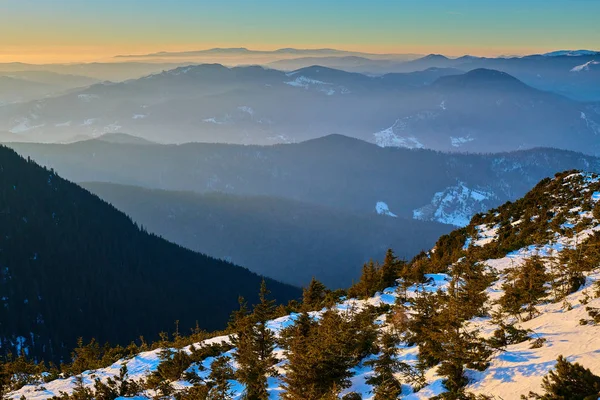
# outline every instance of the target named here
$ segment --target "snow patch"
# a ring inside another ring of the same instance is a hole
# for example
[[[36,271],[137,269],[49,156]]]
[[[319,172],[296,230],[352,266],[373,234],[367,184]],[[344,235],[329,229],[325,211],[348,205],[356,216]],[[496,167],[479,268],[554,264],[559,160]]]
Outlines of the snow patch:
[[[376,144],[381,147],[400,147],[412,149],[420,149],[425,147],[415,136],[399,136],[394,132],[397,130],[402,131],[406,128],[406,123],[398,118],[392,126],[374,134]]]
[[[397,217],[397,215],[391,212],[388,206],[385,202],[380,201],[376,203],[376,207],[375,207],[377,214],[382,215],[386,215],[392,217]]]
[[[32,125],[30,120],[26,118],[26,119],[22,120],[19,124],[10,129],[9,132],[14,133],[21,133],[36,129],[45,126],[45,124],[33,125]]]
[[[252,116],[254,115],[254,109],[248,106],[239,106],[238,109],[239,110]]]
[[[459,147],[466,143],[476,140],[468,135],[465,137],[450,137],[451,141],[451,145],[454,147]]]
[[[590,66],[596,65],[600,65],[600,62],[598,61],[593,60],[591,61],[590,61],[581,65],[579,65],[571,69],[570,72],[577,72],[588,71],[590,70]]]
[[[82,101],[88,103],[86,102],[91,102],[92,100],[100,98],[98,97],[100,96],[93,94],[79,94],[77,97]]]
[[[306,89],[308,89],[310,85],[330,85],[330,83],[328,83],[303,76],[300,76],[295,79],[296,80],[284,82],[286,84],[295,87],[300,87]]]
[[[486,211],[488,207],[486,200],[495,198],[494,194],[485,190],[468,188],[464,183],[459,182],[458,185],[449,187],[442,191],[435,193],[430,204],[413,210],[413,219],[435,221],[460,227],[468,225],[472,216],[477,213]]]
[[[85,120],[84,120],[82,124],[80,125],[84,126],[88,126],[92,125],[96,123],[98,119],[96,118],[89,118]]]
[[[219,121],[214,117],[210,117],[210,118],[203,119],[202,121],[206,123],[211,123],[219,125],[223,124],[223,122]]]

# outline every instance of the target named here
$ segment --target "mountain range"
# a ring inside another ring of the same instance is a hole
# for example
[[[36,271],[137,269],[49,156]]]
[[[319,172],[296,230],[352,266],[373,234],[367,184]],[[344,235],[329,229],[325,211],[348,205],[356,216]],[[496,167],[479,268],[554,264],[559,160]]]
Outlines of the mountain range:
[[[133,218],[135,222],[152,232],[187,248],[242,265],[253,271],[287,283],[304,286],[314,276],[333,288],[346,286],[358,278],[363,262],[379,257],[388,248],[396,248],[398,256],[408,259],[432,245],[436,237],[455,226],[466,226],[473,215],[515,199],[533,187],[537,181],[558,171],[577,168],[600,172],[600,159],[557,149],[540,149],[487,155],[467,154],[448,154],[431,151],[381,147],[351,138],[335,135],[296,144],[268,146],[248,146],[217,144],[162,145],[144,142],[124,134],[106,136],[65,145],[14,143],[8,145],[24,156],[29,157],[79,183]]]
[[[531,55],[519,57],[478,57],[466,55],[461,57],[453,58],[438,54],[432,54],[412,60],[402,61],[391,59],[375,59],[367,57],[348,56],[344,57],[300,57],[293,59],[278,60],[268,64],[270,67],[290,71],[316,65],[372,75],[381,75],[390,73],[409,72],[424,70],[430,68],[454,68],[465,72],[481,68],[498,70],[513,75],[527,84],[537,89],[555,92],[577,100],[588,101],[600,101],[600,90],[598,84],[600,77],[600,69],[596,64],[600,59],[600,52],[585,50],[583,51],[560,51],[539,55]]]
[[[439,68],[423,71],[374,77],[321,67],[310,67],[289,73],[257,67],[226,68],[220,65],[200,65],[180,68],[123,83],[105,83],[59,97],[0,107],[0,130],[20,135],[23,141],[56,142],[83,135],[94,136],[114,132],[124,132],[162,143],[211,142],[250,144],[268,144],[301,141],[333,133],[340,133],[384,146],[427,148],[444,151],[478,152],[507,151],[537,147],[554,147],[594,154],[600,153],[600,106],[596,103],[582,103],[555,94],[534,89],[506,73],[485,69],[477,69],[458,75],[455,69]]]
[[[385,148],[341,135],[330,136],[295,144],[267,146],[252,146],[194,143],[179,145],[136,144],[133,137],[128,144],[99,140],[89,140],[65,145],[53,144],[14,143],[7,144],[22,155],[61,172],[67,178],[76,182],[106,182],[173,191],[192,191],[198,193],[219,192],[242,196],[265,196],[288,199],[354,213],[374,213],[379,202],[385,203],[393,214],[406,218],[415,218],[463,226],[476,213],[517,198],[528,191],[536,182],[561,170],[577,168],[600,172],[599,158],[568,151],[544,148],[496,154],[451,154],[419,149]]]
[[[255,50],[242,47],[238,48],[216,48],[191,51],[171,52],[165,51],[147,54],[133,55],[118,55],[114,58],[121,59],[142,59],[149,58],[153,59],[168,58],[183,58],[187,59],[196,57],[209,56],[242,56],[246,57],[253,56],[263,56],[268,55],[276,57],[282,57],[286,56],[290,57],[307,56],[330,57],[342,57],[353,56],[368,57],[374,59],[385,59],[408,60],[419,58],[419,54],[380,54],[341,50],[329,48],[311,49],[284,48],[273,50]]]

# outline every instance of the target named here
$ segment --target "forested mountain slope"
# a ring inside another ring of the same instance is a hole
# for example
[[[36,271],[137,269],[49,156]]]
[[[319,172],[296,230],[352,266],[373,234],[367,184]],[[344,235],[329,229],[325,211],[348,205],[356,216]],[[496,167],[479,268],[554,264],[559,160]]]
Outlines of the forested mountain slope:
[[[23,351],[35,358],[56,361],[69,355],[79,336],[87,340],[94,336],[98,341],[125,344],[142,335],[148,339],[157,338],[159,332],[173,330],[176,319],[182,332],[187,332],[195,326],[211,330],[224,328],[230,312],[236,307],[239,294],[256,301],[256,293],[262,278],[246,269],[188,250],[148,233],[132,222],[130,218],[94,195],[48,170],[20,157],[11,149],[0,146],[0,352],[18,354]],[[294,287],[267,280],[277,299],[282,302],[298,297],[300,292]]]
[[[221,193],[199,193],[156,190],[105,183],[83,183],[82,186],[114,205],[150,231],[187,248],[242,265],[257,273],[298,286],[307,285],[314,276],[331,288],[347,287],[359,277],[362,264],[372,258],[379,258],[389,248],[395,248],[399,257],[409,259],[422,250],[430,248],[440,235],[451,231],[451,226],[377,214],[375,208],[367,212],[359,213],[271,196],[239,196]]]
[[[61,399],[113,399],[117,397],[197,399],[239,399],[249,395],[258,398],[306,400],[337,399],[479,399],[597,399],[600,392],[600,182],[598,175],[569,171],[542,181],[522,199],[474,217],[468,226],[441,237],[434,248],[406,263],[398,261],[390,251],[382,265],[365,265],[361,280],[345,293],[331,293],[314,280],[304,291],[303,304],[295,307],[295,312],[283,317],[276,313],[266,291],[261,290],[261,301],[250,312],[244,307],[234,314],[228,335],[215,337],[192,346],[182,340],[164,344],[168,347],[125,357],[112,365],[41,382],[43,376],[28,374],[29,384],[9,394],[9,398],[46,399],[62,393]],[[95,359],[80,349],[78,361],[85,363]]]

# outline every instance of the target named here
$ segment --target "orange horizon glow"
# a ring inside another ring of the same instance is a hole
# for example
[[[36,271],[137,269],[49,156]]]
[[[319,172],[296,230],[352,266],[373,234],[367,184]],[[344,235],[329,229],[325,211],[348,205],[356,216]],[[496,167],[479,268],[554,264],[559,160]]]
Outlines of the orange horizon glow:
[[[28,48],[21,47],[0,49],[0,63],[54,64],[69,63],[114,62],[143,61],[143,58],[117,58],[118,55],[127,55],[140,56],[160,52],[179,52],[205,50],[215,48],[231,48],[244,47],[251,50],[264,51],[273,51],[281,48],[312,49],[330,48],[345,51],[366,53],[382,55],[387,54],[415,54],[419,55],[436,54],[443,54],[450,57],[459,57],[466,54],[475,56],[492,57],[507,55],[523,55],[543,53],[561,49],[553,47],[506,47],[500,48],[490,47],[450,46],[445,47],[408,45],[400,46],[350,46],[339,44],[323,44],[322,46],[306,45],[238,45],[219,43],[196,45],[176,45],[158,47],[149,45],[103,46],[88,47],[84,46],[75,46]],[[186,61],[186,57],[162,58],[163,62],[177,62]],[[188,57],[189,61],[194,61],[193,58]]]

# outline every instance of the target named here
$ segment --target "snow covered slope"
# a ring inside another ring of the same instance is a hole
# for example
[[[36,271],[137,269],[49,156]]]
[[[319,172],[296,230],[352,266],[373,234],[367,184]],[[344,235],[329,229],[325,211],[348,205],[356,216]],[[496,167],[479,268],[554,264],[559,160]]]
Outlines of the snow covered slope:
[[[369,305],[394,305],[401,296],[409,300],[423,292],[431,293],[448,291],[453,268],[465,258],[474,259],[495,277],[487,289],[488,299],[486,303],[490,315],[501,310],[497,301],[503,296],[509,272],[536,256],[541,258],[549,274],[559,267],[570,249],[581,250],[581,254],[594,247],[600,247],[600,178],[596,175],[570,172],[543,181],[521,200],[474,217],[468,226],[440,239],[437,245],[425,257],[431,260],[446,260],[445,273],[426,274],[427,283],[409,286],[404,294],[400,288],[402,282],[364,300],[345,299],[334,307],[345,315],[350,315]],[[543,376],[553,368],[559,355],[581,364],[596,374],[600,374],[600,327],[591,318],[590,309],[600,308],[600,265],[596,264],[584,268],[582,283],[559,301],[548,281],[548,294],[536,305],[537,311],[529,318],[503,317],[519,328],[529,330],[529,340],[495,349],[489,360],[489,366],[483,371],[465,370],[469,381],[465,391],[475,394],[491,395],[506,400],[516,400],[532,391],[540,392]],[[118,376],[121,365],[126,363],[131,379],[142,380],[159,366],[159,349],[116,362],[110,367],[83,373],[84,384],[90,386],[95,378],[105,379]],[[26,398],[36,400],[47,399],[62,392],[71,393],[75,385],[74,377],[36,385],[28,385],[9,395],[10,399]],[[443,379],[434,367],[424,371],[425,386],[416,392],[408,385],[403,385],[402,399],[428,399],[445,391]],[[372,388],[364,381],[374,373],[365,361],[374,357],[370,356],[352,369],[351,385],[342,394],[357,392],[365,399],[373,399]],[[466,324],[468,329],[479,331],[482,338],[490,338],[498,328],[497,318],[487,316],[470,319]],[[419,347],[402,342],[399,346],[398,359],[414,367],[419,353]],[[270,321],[268,327],[277,334],[293,323],[299,314],[292,314]],[[280,378],[268,378],[270,399],[278,399],[282,390]],[[376,319],[380,330],[390,329],[390,314],[385,311]],[[278,371],[285,374],[285,351],[278,347],[275,352],[279,358]],[[207,378],[213,357],[201,361],[205,369],[199,374]],[[229,336],[208,339],[204,344],[230,342]],[[192,384],[186,381],[171,382],[174,389],[180,390]],[[234,381],[235,399],[240,399],[243,387]],[[151,398],[155,393],[147,391],[140,394],[141,398]],[[317,321],[324,310],[312,312],[311,316]],[[411,312],[410,301],[403,304],[408,307],[409,319]],[[189,370],[197,370],[197,365],[192,365]],[[230,357],[234,349],[224,354]],[[585,255],[579,262],[586,262]]]
[[[494,194],[488,191],[480,189],[470,189],[462,182],[458,182],[458,184],[447,188],[443,191],[435,193],[430,204],[413,210],[413,219],[436,221],[460,227],[468,225],[472,215],[487,210],[488,200],[497,198]]]

